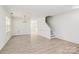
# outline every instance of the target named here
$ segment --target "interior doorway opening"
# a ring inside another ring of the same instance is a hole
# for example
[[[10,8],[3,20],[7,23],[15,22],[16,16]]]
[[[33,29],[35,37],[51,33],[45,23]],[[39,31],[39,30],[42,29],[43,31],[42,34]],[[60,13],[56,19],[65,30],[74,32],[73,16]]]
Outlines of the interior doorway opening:
[[[37,21],[35,20],[31,20],[31,34],[36,35],[38,30],[37,23]]]
[[[33,43],[37,42],[37,41],[38,35],[37,37],[38,33],[37,34],[38,30],[37,21],[35,20],[31,20],[31,44],[35,44]]]

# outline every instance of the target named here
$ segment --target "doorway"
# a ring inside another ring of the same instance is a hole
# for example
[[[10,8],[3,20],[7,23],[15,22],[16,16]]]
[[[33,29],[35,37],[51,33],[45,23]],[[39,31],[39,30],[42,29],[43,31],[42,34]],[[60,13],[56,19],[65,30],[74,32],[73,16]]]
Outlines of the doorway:
[[[31,34],[36,35],[38,30],[37,27],[37,21],[35,20],[31,20]]]

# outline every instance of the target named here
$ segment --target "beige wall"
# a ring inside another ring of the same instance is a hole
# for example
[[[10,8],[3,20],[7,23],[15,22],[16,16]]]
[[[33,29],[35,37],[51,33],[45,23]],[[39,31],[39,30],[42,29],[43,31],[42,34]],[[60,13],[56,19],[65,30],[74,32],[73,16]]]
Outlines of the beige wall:
[[[10,38],[11,36],[11,30],[10,32],[6,32],[6,16],[10,18],[10,17],[7,11],[6,12],[3,6],[0,6],[0,49],[4,48],[3,47],[7,42]]]
[[[69,41],[77,43],[79,43],[79,9],[75,10],[62,14],[55,16],[51,18],[50,22],[52,26],[52,31],[54,31],[55,37]]]

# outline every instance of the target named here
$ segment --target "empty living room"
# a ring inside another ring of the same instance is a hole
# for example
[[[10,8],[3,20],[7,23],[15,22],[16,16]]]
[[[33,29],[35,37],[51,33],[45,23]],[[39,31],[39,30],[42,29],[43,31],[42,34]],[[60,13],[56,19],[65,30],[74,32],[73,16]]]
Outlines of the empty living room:
[[[79,23],[79,5],[0,5],[0,54],[78,54],[79,52],[79,25],[78,27]]]

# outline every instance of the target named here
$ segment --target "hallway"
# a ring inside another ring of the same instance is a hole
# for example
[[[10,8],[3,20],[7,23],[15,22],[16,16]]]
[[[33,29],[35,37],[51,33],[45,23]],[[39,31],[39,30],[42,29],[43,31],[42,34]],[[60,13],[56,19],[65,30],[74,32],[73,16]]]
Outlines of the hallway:
[[[21,35],[23,36],[20,35],[18,36],[13,36],[8,42],[5,46],[0,53],[2,54],[6,53],[4,54],[26,54],[24,53],[33,54],[39,54],[37,53],[42,54],[47,54],[56,53],[54,54],[58,53],[61,54],[62,53],[66,53],[64,54],[68,53],[66,54],[70,53],[68,54],[73,53],[79,53],[79,45],[66,41],[60,39],[54,38],[56,39],[49,40],[43,37],[35,35],[30,37],[30,35]]]

